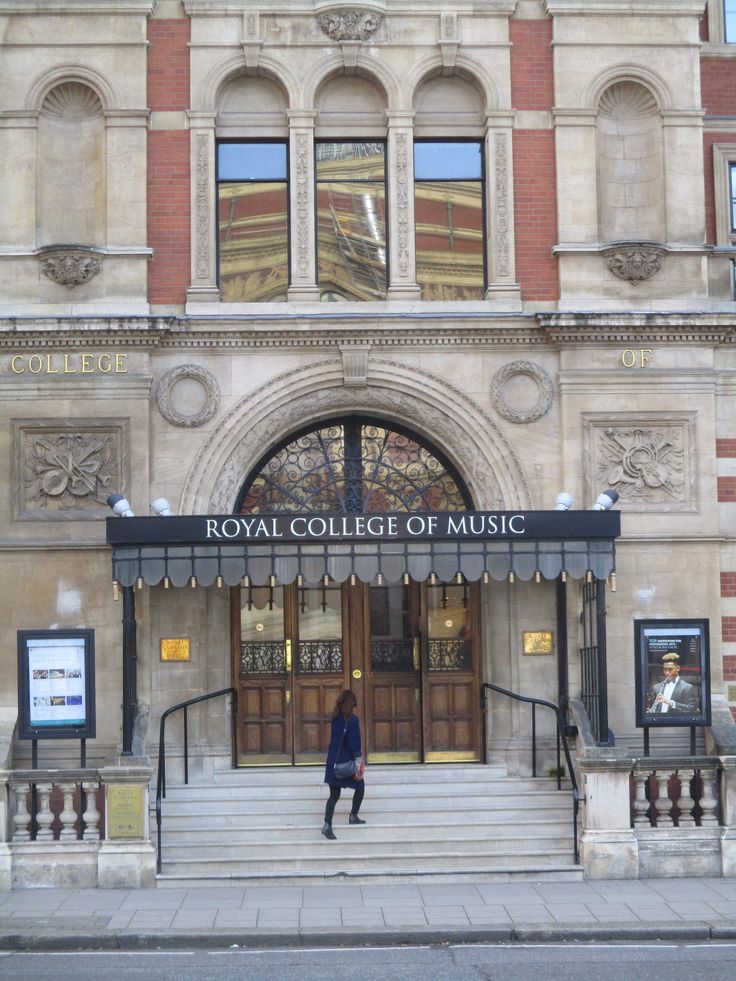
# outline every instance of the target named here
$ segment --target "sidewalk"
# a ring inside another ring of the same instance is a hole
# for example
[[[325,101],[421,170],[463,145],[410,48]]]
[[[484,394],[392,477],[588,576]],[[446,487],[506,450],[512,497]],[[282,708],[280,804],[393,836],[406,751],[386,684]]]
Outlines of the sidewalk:
[[[360,885],[344,881],[313,885],[225,885],[220,887],[96,890],[23,890],[0,893],[0,950],[43,950],[252,946],[384,945],[402,943],[622,940],[683,940],[736,939],[736,878],[718,879],[675,879],[568,882],[492,881],[373,885]]]

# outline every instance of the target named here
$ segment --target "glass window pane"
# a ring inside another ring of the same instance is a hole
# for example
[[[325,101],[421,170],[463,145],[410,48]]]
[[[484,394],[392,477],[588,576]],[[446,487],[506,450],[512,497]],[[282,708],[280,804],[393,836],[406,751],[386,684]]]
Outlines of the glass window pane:
[[[725,37],[725,41],[729,43],[736,43],[736,0],[725,0],[724,15]]]
[[[385,298],[386,279],[385,194],[383,183],[320,182],[317,186],[317,202],[318,276],[322,300],[372,300]]]
[[[252,143],[223,143],[218,146],[218,179],[223,180],[285,180],[287,176],[287,164],[286,145],[282,143]]]
[[[416,180],[467,179],[480,179],[482,175],[482,166],[481,145],[477,142],[417,142],[414,147],[415,175]]]
[[[730,226],[732,232],[736,231],[736,164],[731,163],[729,166],[730,188]]]
[[[385,168],[385,144],[377,142],[354,141],[352,142],[318,142],[315,149],[316,161],[316,172],[318,181],[330,179],[384,181]]]
[[[219,272],[222,301],[229,302],[247,302],[285,300],[288,286],[288,232],[287,185],[283,182],[268,183],[222,183],[218,189]]]
[[[436,181],[426,182],[416,181],[415,186],[415,202],[417,281],[421,287],[422,300],[469,300],[483,298],[484,289],[483,184],[479,181]]]

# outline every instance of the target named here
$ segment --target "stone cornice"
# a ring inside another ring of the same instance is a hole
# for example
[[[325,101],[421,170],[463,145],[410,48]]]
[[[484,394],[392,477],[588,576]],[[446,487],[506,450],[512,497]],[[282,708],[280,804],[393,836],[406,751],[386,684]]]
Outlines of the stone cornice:
[[[183,0],[184,9],[188,16],[218,16],[224,14],[242,14],[252,0]],[[436,14],[448,10],[447,0],[386,0],[380,6],[387,16],[415,16],[419,14]],[[258,9],[261,14],[273,14],[299,16],[314,16],[329,9],[313,0],[259,0]],[[514,13],[518,0],[453,0],[452,12],[464,15],[498,15],[509,16]],[[377,9],[377,5],[370,5],[360,0],[335,0],[334,7],[348,9]]]
[[[731,313],[692,313],[562,312],[518,314],[453,314],[446,312],[433,316],[426,314],[360,314],[329,317],[324,314],[278,315],[246,317],[116,317],[0,318],[0,350],[44,349],[82,344],[115,347],[228,350],[260,348],[347,348],[364,345],[380,348],[411,347],[521,347],[586,343],[607,344],[623,343],[722,344],[736,343],[736,317]]]
[[[684,16],[701,16],[704,8],[703,0],[545,0],[545,10],[552,15],[590,15],[615,13],[620,14],[631,14],[641,16],[651,15]]]
[[[99,14],[119,15],[124,14],[138,14],[142,16],[149,16],[153,13],[154,0],[0,0],[0,16],[6,14]]]

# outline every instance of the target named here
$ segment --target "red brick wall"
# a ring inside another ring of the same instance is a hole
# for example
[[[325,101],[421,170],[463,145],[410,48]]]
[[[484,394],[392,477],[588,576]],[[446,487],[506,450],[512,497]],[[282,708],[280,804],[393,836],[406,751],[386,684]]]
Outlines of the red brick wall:
[[[723,659],[723,663],[724,681],[736,681],[736,656],[730,655],[725,655]]]
[[[512,103],[515,109],[526,110],[549,110],[554,104],[553,65],[551,44],[552,36],[552,20],[511,20],[509,26],[510,39],[512,44],[511,55],[511,81]]]
[[[724,438],[722,439],[716,439],[716,458],[736,458],[736,439],[732,438]]]
[[[736,477],[718,477],[717,481],[718,501],[724,503],[732,503],[736,501]]]
[[[148,19],[148,99],[149,109],[153,111],[171,111],[189,108],[189,59],[190,21],[184,18],[175,20]]]
[[[732,597],[736,596],[736,572],[720,572],[721,590],[721,597]]]
[[[516,272],[524,300],[554,300],[559,298],[558,266],[551,250],[557,240],[556,179],[554,132],[550,130],[516,130],[513,136],[514,158],[514,187]]]
[[[154,257],[149,266],[149,303],[159,305],[175,305],[185,303],[185,292],[190,279],[190,154],[189,133],[185,130],[153,129],[148,134],[148,244],[154,251]],[[148,29],[149,46],[148,59],[148,104],[152,111],[183,111],[189,107],[189,20],[149,20]]]
[[[701,58],[701,82],[702,104],[708,115],[733,115],[736,105],[736,64],[733,60],[726,58]]]
[[[722,616],[722,639],[724,643],[736,641],[736,617],[732,616]],[[736,662],[736,656],[733,657],[734,661]]]

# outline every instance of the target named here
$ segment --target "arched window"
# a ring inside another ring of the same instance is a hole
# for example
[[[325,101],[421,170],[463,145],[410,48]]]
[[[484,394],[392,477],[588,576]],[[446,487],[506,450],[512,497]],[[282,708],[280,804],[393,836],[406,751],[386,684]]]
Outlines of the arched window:
[[[270,79],[237,77],[224,86],[218,99],[217,133],[218,227],[218,263],[220,295],[224,302],[284,301],[287,295],[289,262],[288,205],[288,135],[285,93]]]
[[[356,418],[331,422],[297,433],[259,462],[246,481],[236,510],[242,513],[310,512],[359,514],[398,511],[419,511],[464,510],[472,507],[469,494],[462,480],[438,451],[407,432],[384,423]]]

